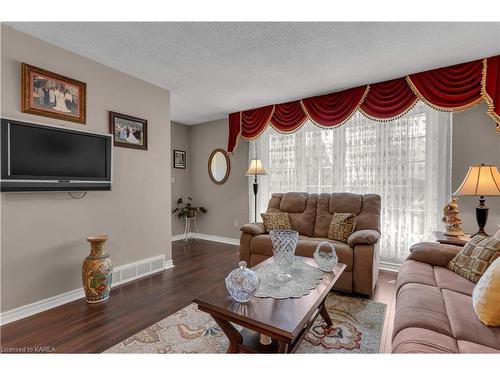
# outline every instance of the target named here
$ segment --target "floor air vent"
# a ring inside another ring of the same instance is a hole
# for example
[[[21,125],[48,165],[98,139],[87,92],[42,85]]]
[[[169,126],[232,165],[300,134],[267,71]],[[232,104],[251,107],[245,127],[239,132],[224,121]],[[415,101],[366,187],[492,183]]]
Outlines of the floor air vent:
[[[154,257],[146,259],[133,263],[118,267],[113,270],[112,279],[112,285],[113,287],[136,279],[142,277],[149,275],[156,272],[163,271],[166,267],[164,254],[160,256]]]

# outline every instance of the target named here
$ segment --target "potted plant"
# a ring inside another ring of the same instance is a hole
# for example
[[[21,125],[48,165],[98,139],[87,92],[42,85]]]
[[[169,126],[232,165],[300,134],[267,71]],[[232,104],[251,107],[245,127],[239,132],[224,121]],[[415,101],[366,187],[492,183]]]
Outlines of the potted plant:
[[[198,211],[204,214],[208,212],[207,209],[201,206],[200,207],[196,207],[192,205],[192,198],[188,196],[186,204],[183,200],[184,199],[180,198],[177,200],[177,206],[172,212],[173,214],[177,214],[178,219],[179,218],[183,218],[184,217],[191,218],[195,217],[197,211]]]

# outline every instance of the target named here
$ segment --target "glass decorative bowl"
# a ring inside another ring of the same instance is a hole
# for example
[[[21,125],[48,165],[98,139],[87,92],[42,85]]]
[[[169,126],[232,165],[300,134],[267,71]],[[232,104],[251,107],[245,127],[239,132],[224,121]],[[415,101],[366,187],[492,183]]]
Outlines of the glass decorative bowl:
[[[291,275],[290,272],[295,259],[295,252],[298,239],[298,232],[294,230],[284,230],[279,229],[275,230],[270,230],[270,235],[273,247],[273,260],[278,266],[281,272],[277,275],[277,279],[281,281],[286,281],[291,279]]]
[[[325,272],[332,272],[338,262],[338,257],[334,246],[331,242],[325,241],[321,241],[317,246],[313,255],[313,257],[318,266],[319,269]],[[330,251],[323,251],[322,248],[323,245],[327,245],[330,247]]]
[[[247,264],[245,261],[241,261],[238,268],[232,271],[225,279],[226,288],[234,300],[243,303],[250,301],[252,296],[255,294],[260,285],[260,280],[255,272],[247,268]]]

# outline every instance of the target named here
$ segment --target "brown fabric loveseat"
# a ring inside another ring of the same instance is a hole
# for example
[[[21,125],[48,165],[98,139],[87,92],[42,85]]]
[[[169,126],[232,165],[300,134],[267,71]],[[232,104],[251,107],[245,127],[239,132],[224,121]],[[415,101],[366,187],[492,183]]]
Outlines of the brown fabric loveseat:
[[[414,245],[410,250],[411,254],[399,270],[397,281],[397,291],[396,308],[392,344],[392,353],[500,353],[500,327],[487,327],[477,318],[472,305],[472,293],[476,284],[458,275],[447,268],[447,264],[460,251],[460,247],[429,242],[425,242]]]
[[[369,295],[373,292],[378,275],[378,242],[380,238],[380,196],[373,194],[360,195],[348,193],[314,194],[291,192],[273,194],[268,204],[267,212],[287,212],[293,229],[299,231],[299,242],[296,249],[296,255],[311,257],[319,241],[327,240],[333,242],[340,261],[348,266],[336,284],[335,289],[348,292],[353,292]],[[272,246],[270,236],[266,232],[262,223],[258,222],[244,225],[241,229],[240,252],[240,258],[253,266],[272,256]],[[334,212],[352,212],[356,214],[357,220],[355,230],[350,236],[347,243],[327,239],[329,226]]]

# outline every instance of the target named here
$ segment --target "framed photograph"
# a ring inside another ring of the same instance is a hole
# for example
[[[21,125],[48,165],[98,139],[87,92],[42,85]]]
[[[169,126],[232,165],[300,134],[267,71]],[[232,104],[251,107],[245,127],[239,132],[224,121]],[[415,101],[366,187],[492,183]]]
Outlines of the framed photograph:
[[[185,169],[186,167],[186,153],[185,151],[177,150],[173,150],[173,156],[174,168]]]
[[[86,122],[86,83],[26,64],[22,62],[22,112],[85,124]]]
[[[144,150],[147,150],[147,120],[110,111],[109,114],[109,130],[110,134],[113,134],[114,146]]]

